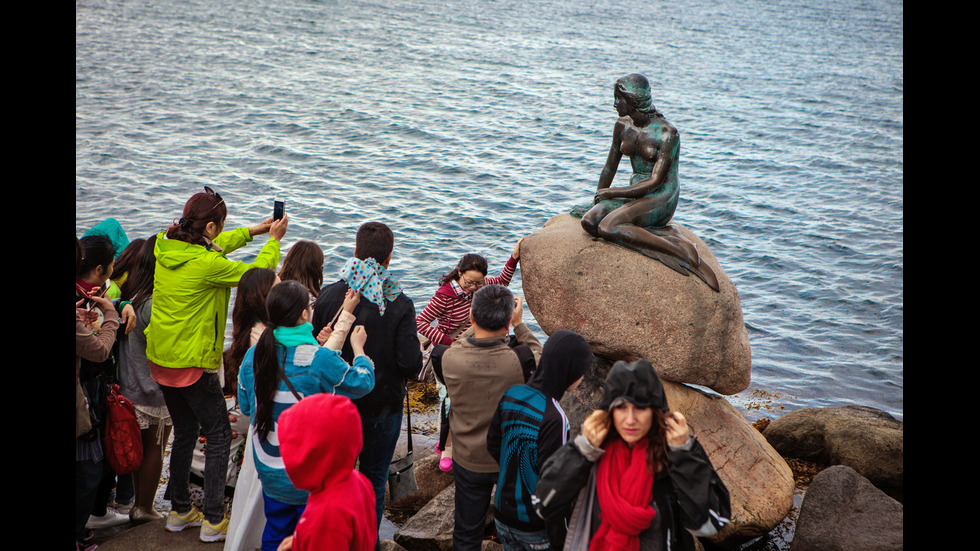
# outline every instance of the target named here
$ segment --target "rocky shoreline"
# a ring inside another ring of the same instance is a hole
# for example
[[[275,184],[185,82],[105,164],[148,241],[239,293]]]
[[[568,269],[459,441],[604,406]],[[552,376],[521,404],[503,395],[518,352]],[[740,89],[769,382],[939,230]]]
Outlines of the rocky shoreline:
[[[727,546],[704,542],[705,550],[772,551],[795,551],[810,549],[902,549],[902,503],[875,486],[852,467],[845,464],[831,465],[820,454],[791,452],[796,455],[810,455],[810,459],[790,456],[788,451],[779,451],[793,476],[792,508],[777,524],[764,534],[748,541]],[[438,455],[435,451],[438,399],[433,385],[414,383],[410,385],[410,406],[412,410],[414,451],[419,492],[386,508],[386,518],[382,528],[382,549],[414,551],[451,548],[452,475],[438,470]],[[871,408],[813,408],[782,414],[780,407],[770,394],[759,401],[740,405],[738,414],[760,416],[750,426],[764,437],[780,434],[792,422],[791,432],[799,431],[804,418],[834,418],[831,429],[842,424],[848,410],[859,410],[850,417],[867,418]],[[154,521],[148,526],[126,525],[96,531],[95,542],[107,551],[133,549],[133,542],[139,542],[140,549],[221,549],[214,544],[205,544],[192,537],[164,532],[161,521]],[[844,545],[835,548],[827,539],[833,535],[819,533],[828,522],[841,527],[854,526]],[[880,411],[871,425],[887,426],[893,443],[900,439],[902,422],[889,422]],[[852,430],[844,431],[845,437],[873,441],[883,441],[869,431],[859,430],[860,423],[852,421]],[[840,443],[828,445],[825,426],[809,437],[796,441],[822,442],[821,449],[844,449]],[[161,483],[155,507],[165,515],[169,510],[169,503],[161,498],[167,483],[165,478]],[[855,498],[861,500],[863,513],[857,518],[851,510],[840,511],[840,503],[853,503]],[[484,549],[501,550],[490,521]],[[875,523],[875,542],[863,542],[870,521]],[[403,456],[406,449],[404,431],[395,457]],[[415,518],[427,506],[426,516]],[[891,456],[903,457],[900,449]],[[843,495],[853,495],[844,501]],[[775,443],[782,450],[784,444]]]
[[[860,406],[846,406],[841,408],[807,408],[772,418],[763,417],[748,425],[777,450],[792,479],[792,504],[788,512],[766,531],[754,537],[701,542],[706,550],[773,551],[817,549],[902,549],[902,423],[883,412]],[[452,476],[437,469],[438,455],[425,443],[434,442],[424,424],[434,412],[425,385],[416,385],[412,391],[413,419],[423,420],[413,439],[419,492],[389,506],[387,514],[397,527],[384,549],[407,550],[451,549],[453,493]],[[885,486],[894,497],[872,483],[865,475],[871,475],[880,485],[883,455],[893,458]],[[490,516],[484,549],[502,549],[496,540]],[[872,541],[866,541],[870,518],[877,527]],[[862,503],[859,514],[852,510],[855,499]],[[404,439],[395,455],[404,454]],[[787,441],[786,432],[796,435]],[[825,528],[831,521],[835,530]],[[811,494],[819,496],[806,501]],[[837,496],[833,500],[821,496]]]
[[[694,277],[683,277],[656,260],[585,234],[577,218],[561,213],[522,241],[521,266],[526,304],[545,334],[569,328],[586,338],[597,358],[578,388],[561,399],[574,436],[601,399],[604,377],[615,361],[645,358],[659,373],[671,409],[682,412],[731,495],[731,520],[718,534],[701,542],[704,548],[744,551],[887,550],[903,548],[903,423],[881,411],[857,405],[834,408],[806,408],[768,418],[763,416],[752,423],[726,397],[745,391],[750,383],[751,351],[737,291],[705,243],[684,226],[675,225],[717,276],[718,291]],[[437,395],[433,386],[414,382],[410,385],[417,492],[388,506],[382,531],[383,549],[448,551],[452,546],[454,484],[452,474],[440,471],[435,448]],[[484,549],[502,549],[496,539],[491,510],[488,515]],[[407,451],[404,431],[394,456],[400,459]]]

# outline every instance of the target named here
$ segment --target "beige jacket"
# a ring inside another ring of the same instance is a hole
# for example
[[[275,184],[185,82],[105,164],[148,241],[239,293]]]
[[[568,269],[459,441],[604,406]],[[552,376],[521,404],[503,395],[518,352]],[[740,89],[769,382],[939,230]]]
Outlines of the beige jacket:
[[[450,400],[449,419],[452,442],[453,461],[470,471],[482,473],[499,472],[499,466],[486,449],[486,436],[493,415],[503,394],[512,386],[525,383],[518,355],[506,344],[506,337],[474,339],[472,326],[445,352],[442,358],[442,368],[448,396]],[[536,362],[540,359],[542,345],[522,322],[513,329],[519,344],[527,344],[532,349]]]
[[[76,308],[76,354],[75,367],[76,389],[76,438],[89,432],[92,427],[88,410],[88,402],[83,393],[79,377],[81,362],[82,358],[95,362],[105,361],[111,353],[117,330],[119,325],[117,312],[113,309],[103,313],[104,317],[99,334],[95,335],[90,327],[86,326],[78,310]]]

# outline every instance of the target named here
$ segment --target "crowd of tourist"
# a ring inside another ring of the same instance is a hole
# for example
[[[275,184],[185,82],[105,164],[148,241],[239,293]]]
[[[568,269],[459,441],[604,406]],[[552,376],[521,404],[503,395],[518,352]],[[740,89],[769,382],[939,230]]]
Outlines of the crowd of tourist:
[[[94,529],[159,519],[167,531],[200,530],[200,539],[236,550],[380,549],[379,531],[385,508],[385,488],[403,420],[407,382],[419,378],[425,351],[432,347],[441,397],[440,468],[452,472],[455,489],[453,549],[480,549],[492,495],[496,531],[505,549],[639,549],[640,538],[653,538],[666,548],[691,549],[694,537],[714,534],[729,520],[728,494],[680,412],[670,412],[658,377],[648,362],[617,362],[607,377],[601,408],[588,418],[574,441],[560,398],[577,387],[595,360],[587,341],[572,331],[557,331],[543,346],[523,322],[523,302],[507,288],[520,262],[520,240],[498,276],[489,277],[486,258],[468,253],[435,285],[436,291],[420,314],[389,268],[395,249],[392,229],[380,222],[366,222],[355,231],[353,256],[344,264],[339,280],[324,283],[323,252],[314,241],[297,240],[281,260],[289,217],[265,219],[247,227],[225,229],[229,205],[208,187],[190,197],[176,222],[158,234],[130,241],[116,220],[108,219],[76,239],[76,550],[92,550]],[[135,472],[115,473],[108,464],[104,442],[109,394],[114,384],[133,403],[140,430],[144,461]],[[231,254],[267,233],[268,238],[250,262],[231,259]],[[170,508],[164,516],[153,505],[163,474]],[[163,473],[164,451],[172,436],[168,473]],[[232,315],[231,343],[224,344],[229,309]]]

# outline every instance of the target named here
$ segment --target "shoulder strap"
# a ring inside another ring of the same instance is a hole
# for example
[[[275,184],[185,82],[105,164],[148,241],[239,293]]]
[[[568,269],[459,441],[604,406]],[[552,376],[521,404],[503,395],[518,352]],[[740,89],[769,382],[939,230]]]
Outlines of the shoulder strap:
[[[465,324],[461,324],[448,335],[450,340],[455,341],[464,330],[466,329]]]
[[[430,360],[433,368],[433,372],[440,383],[444,385],[445,383],[443,375],[442,364],[441,365],[442,356],[449,346],[440,344],[434,346],[430,356]]]
[[[289,380],[286,376],[283,368],[280,366],[279,374],[281,378],[286,385],[295,397],[296,397],[297,401],[301,400],[303,398],[299,394],[294,388]]]
[[[532,349],[526,344],[512,346],[512,350],[517,354],[523,373],[525,383],[529,380],[536,367],[536,364]]]
[[[410,413],[410,406],[409,395],[410,394],[406,393],[406,411],[407,433],[407,454],[413,454],[412,429]]]

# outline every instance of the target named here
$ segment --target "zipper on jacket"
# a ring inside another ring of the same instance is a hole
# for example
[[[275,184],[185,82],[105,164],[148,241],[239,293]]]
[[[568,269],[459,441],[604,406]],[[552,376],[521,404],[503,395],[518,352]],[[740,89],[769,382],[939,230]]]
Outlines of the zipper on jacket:
[[[218,329],[219,324],[218,321],[219,319],[217,313],[214,318],[214,335],[212,343],[212,352],[217,351]]]

